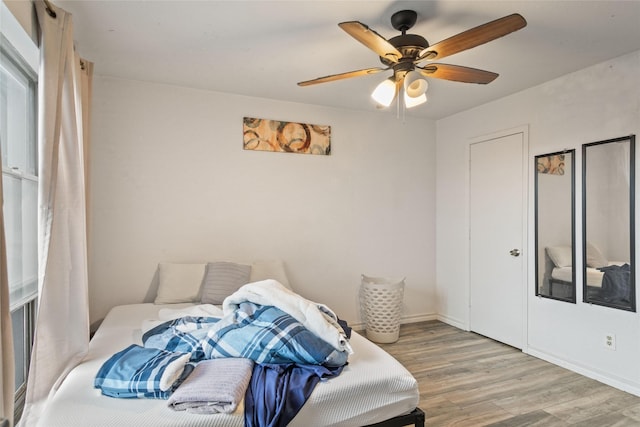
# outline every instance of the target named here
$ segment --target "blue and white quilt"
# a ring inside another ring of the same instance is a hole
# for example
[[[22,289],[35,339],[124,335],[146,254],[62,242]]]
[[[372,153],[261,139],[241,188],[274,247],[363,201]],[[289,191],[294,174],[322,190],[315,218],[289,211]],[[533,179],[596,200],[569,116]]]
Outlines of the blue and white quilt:
[[[344,366],[352,352],[343,330],[336,321],[337,317],[325,307],[314,304],[293,293],[274,280],[246,284],[232,298],[233,304],[227,304],[222,318],[188,316],[164,322],[143,334],[143,347],[132,346],[116,354],[105,363],[96,378],[95,385],[106,395],[117,397],[146,397],[167,398],[171,388],[160,387],[160,379],[163,375],[160,362],[152,363],[152,359],[179,359],[183,365],[209,359],[231,357],[250,359],[259,364],[278,364],[293,363],[303,365],[321,365],[329,367]],[[253,294],[259,294],[258,302],[251,301]],[[289,305],[294,315],[284,311]],[[274,305],[267,305],[272,297]],[[149,361],[144,361],[145,354],[149,356]]]
[[[164,399],[168,398],[177,382],[184,376],[186,370],[190,371],[187,365],[189,358],[189,354],[175,353],[159,349],[145,348],[134,344],[115,354],[104,363],[98,372],[94,381],[94,386],[100,389],[105,396],[124,398],[159,398]]]
[[[336,349],[304,327],[301,323],[288,314],[273,306],[261,306],[247,301],[239,305],[235,311],[221,319],[201,317],[186,317],[167,322],[156,327],[144,334],[143,341],[145,347],[158,348],[172,352],[191,353],[191,361],[227,357],[237,357],[250,359],[257,363],[291,363],[333,366],[343,366],[347,361],[348,353]]]

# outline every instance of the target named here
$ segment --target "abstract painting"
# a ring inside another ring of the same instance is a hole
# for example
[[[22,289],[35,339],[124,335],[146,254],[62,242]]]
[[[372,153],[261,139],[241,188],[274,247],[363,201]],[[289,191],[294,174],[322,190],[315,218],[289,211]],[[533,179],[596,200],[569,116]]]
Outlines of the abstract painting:
[[[565,154],[557,154],[543,157],[539,157],[537,161],[537,171],[540,173],[556,175],[564,175],[565,161]]]
[[[329,155],[331,151],[331,126],[317,125],[293,122],[243,117],[243,149],[248,150],[283,152],[307,154]]]

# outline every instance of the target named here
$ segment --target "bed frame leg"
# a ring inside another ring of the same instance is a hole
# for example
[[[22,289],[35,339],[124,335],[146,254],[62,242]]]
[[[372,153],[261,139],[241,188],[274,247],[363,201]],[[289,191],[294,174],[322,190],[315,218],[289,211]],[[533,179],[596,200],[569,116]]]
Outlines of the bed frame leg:
[[[415,417],[415,427],[424,427],[425,423],[425,413],[420,408],[416,408],[412,413]]]

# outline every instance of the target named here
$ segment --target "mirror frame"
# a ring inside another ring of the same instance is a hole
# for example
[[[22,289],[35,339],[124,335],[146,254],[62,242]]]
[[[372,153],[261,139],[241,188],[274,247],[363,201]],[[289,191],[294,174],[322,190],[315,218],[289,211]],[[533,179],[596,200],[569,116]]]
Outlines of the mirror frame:
[[[543,154],[534,156],[534,251],[535,281],[535,295],[539,297],[547,298],[576,304],[576,245],[575,220],[576,216],[575,207],[575,149],[570,149],[557,152]],[[570,154],[571,175],[570,208],[571,237],[572,279],[572,287],[571,296],[567,298],[554,296],[553,295],[550,288],[549,294],[540,293],[540,280],[544,280],[544,277],[540,277],[540,262],[546,262],[546,255],[541,259],[539,252],[539,200],[538,159],[546,157],[560,155],[565,155]]]
[[[627,311],[636,312],[635,247],[635,134],[627,136],[584,144],[582,146],[582,259],[583,281],[583,302]],[[587,186],[586,178],[587,176],[587,152],[589,147],[606,144],[623,142],[624,141],[629,141],[629,222],[630,244],[629,253],[630,275],[630,302],[628,306],[599,300],[588,299],[587,288]]]

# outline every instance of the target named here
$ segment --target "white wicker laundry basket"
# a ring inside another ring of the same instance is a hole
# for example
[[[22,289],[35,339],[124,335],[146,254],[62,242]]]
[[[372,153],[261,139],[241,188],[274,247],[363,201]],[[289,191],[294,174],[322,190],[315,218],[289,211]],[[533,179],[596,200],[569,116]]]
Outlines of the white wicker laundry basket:
[[[361,297],[362,311],[366,326],[366,336],[372,341],[379,343],[391,343],[397,341],[399,337],[400,324],[400,320],[402,308],[404,285],[405,278],[398,279],[379,277],[373,277],[362,275]]]

